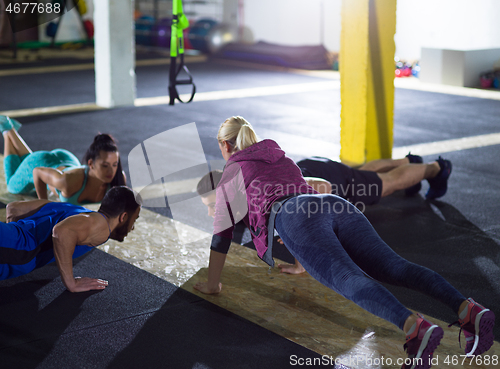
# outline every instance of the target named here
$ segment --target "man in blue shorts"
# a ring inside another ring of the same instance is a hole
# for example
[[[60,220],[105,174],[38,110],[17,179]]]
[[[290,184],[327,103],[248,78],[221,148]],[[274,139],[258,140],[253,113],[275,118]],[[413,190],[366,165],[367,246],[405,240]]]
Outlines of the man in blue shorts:
[[[104,243],[110,238],[121,242],[134,227],[134,223],[139,216],[141,206],[137,201],[132,190],[124,186],[117,186],[109,190],[103,199],[98,211],[94,212],[83,207],[61,202],[51,202],[47,200],[38,200],[14,202],[7,205],[7,223],[0,222],[0,280],[12,278],[26,274],[51,262],[56,261],[64,285],[70,292],[79,292],[104,289],[109,283],[101,279],[85,278],[74,278],[73,273],[73,264],[72,259],[82,255],[94,247]]]

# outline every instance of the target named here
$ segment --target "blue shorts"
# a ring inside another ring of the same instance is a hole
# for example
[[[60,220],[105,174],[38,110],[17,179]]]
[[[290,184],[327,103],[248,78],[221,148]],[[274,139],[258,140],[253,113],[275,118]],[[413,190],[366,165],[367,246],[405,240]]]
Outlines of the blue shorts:
[[[31,233],[26,231],[15,222],[7,223],[0,222],[0,280],[8,279],[20,276],[28,273],[47,264],[51,263],[55,261],[52,241],[52,237],[48,237],[44,242],[39,243]],[[76,246],[73,258],[79,257],[93,248],[91,247],[82,245]]]

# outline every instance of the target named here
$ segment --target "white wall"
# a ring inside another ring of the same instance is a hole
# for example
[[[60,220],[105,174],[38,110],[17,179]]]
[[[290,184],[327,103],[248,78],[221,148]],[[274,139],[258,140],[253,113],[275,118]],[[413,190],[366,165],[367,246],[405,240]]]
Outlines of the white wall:
[[[419,59],[422,47],[458,49],[483,49],[500,47],[500,0],[398,0],[396,43],[396,55],[403,59]],[[244,0],[245,24],[253,31],[255,40],[259,40],[288,45],[311,45],[321,43],[321,19],[324,19],[323,43],[329,51],[340,51],[340,17],[342,0]],[[321,13],[321,3],[324,9]]]
[[[253,33],[255,41],[264,41],[288,45],[315,45],[320,44],[323,37],[325,48],[337,52],[340,48],[340,12],[341,0],[244,0],[244,13],[245,25],[249,27]],[[323,33],[321,31],[323,21]]]
[[[500,47],[500,0],[398,0],[396,44],[396,55],[403,59],[420,59],[421,47],[464,50],[498,48]]]

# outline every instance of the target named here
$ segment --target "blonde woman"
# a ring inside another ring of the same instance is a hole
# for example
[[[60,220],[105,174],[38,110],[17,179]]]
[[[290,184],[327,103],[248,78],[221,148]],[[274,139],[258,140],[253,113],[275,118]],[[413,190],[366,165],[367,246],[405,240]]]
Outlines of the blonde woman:
[[[422,292],[446,304],[458,314],[458,321],[467,339],[466,355],[477,355],[487,351],[493,344],[494,313],[462,295],[437,273],[426,268],[409,262],[398,255],[380,238],[363,214],[351,204],[338,196],[327,194],[319,194],[305,182],[298,167],[280,148],[273,140],[259,140],[251,124],[241,117],[230,117],[222,124],[218,133],[219,148],[226,162],[222,177],[216,191],[214,222],[214,234],[212,238],[208,277],[208,281],[196,283],[195,288],[203,293],[216,294],[222,290],[220,279],[236,221],[241,217],[249,228],[259,257],[272,266],[272,235],[275,228],[287,248],[311,276],[366,310],[394,324],[405,332],[408,358],[402,368],[422,369],[430,367],[433,353],[443,336],[442,328],[426,320],[422,315],[413,313],[401,304],[380,282],[401,286]],[[241,203],[243,198],[246,203],[246,208]]]

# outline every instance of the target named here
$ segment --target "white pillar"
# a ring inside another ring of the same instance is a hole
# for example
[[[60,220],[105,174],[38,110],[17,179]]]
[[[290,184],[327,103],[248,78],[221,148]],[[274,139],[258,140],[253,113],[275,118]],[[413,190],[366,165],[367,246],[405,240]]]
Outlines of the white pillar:
[[[136,95],[135,58],[135,39],[133,15],[134,7],[134,0],[94,0],[94,25],[95,29],[94,40],[95,56],[96,104],[105,107],[111,107],[125,105],[133,105]]]

